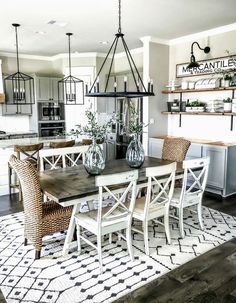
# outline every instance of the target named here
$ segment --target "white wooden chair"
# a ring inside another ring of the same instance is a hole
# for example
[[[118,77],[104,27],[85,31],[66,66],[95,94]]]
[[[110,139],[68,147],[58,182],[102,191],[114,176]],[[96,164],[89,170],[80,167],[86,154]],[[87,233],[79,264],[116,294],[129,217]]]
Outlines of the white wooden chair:
[[[171,241],[170,235],[169,224],[169,206],[172,196],[174,188],[176,166],[176,162],[170,164],[161,166],[155,167],[146,168],[146,176],[148,177],[147,190],[146,197],[141,197],[136,199],[135,207],[133,213],[133,218],[142,222],[142,228],[141,230],[133,226],[132,229],[134,231],[143,234],[144,236],[145,253],[149,256],[148,231],[148,222],[151,220],[159,224],[164,225],[167,239],[169,245]],[[158,220],[156,220],[161,217],[164,217],[164,223]]]
[[[73,167],[83,163],[85,154],[89,147],[90,146],[83,145],[85,146],[78,146],[59,148],[53,148],[40,150],[39,154],[40,166],[40,171],[57,169],[60,168]],[[87,201],[86,203],[82,203],[80,208],[82,212],[84,208],[90,210],[94,208],[93,201]],[[47,200],[46,196],[44,200]]]
[[[122,235],[121,237],[126,239],[131,260],[133,260],[132,242],[131,233],[132,214],[134,209],[136,190],[136,182],[138,178],[138,170],[134,170],[128,172],[99,176],[96,177],[96,184],[99,188],[99,192],[98,196],[99,202],[98,209],[96,210],[85,213],[79,213],[75,215],[75,219],[77,228],[77,232],[78,250],[81,251],[81,239],[96,249],[98,253],[100,271],[103,271],[101,242],[104,235],[109,234],[123,230],[126,230],[126,238]],[[103,199],[104,195],[112,197],[115,202],[113,206],[109,207],[102,207]],[[97,236],[97,245],[94,244],[86,235],[86,230]],[[114,190],[114,185],[117,189],[118,184],[123,184],[122,189]],[[85,229],[82,234],[80,230],[81,227]],[[118,198],[117,193],[122,191],[122,193]],[[109,187],[113,185],[113,190]],[[128,186],[124,184],[128,182]],[[127,199],[131,200],[127,203]]]
[[[179,220],[179,224],[180,234],[183,239],[184,237],[183,216],[183,212],[184,208],[187,208],[193,206],[197,206],[197,210],[199,223],[202,230],[204,228],[202,220],[202,199],[206,184],[208,173],[210,158],[209,157],[205,158],[201,158],[188,160],[183,161],[184,174],[182,188],[175,188],[173,196],[171,200],[170,206],[176,208],[178,216],[170,216]]]
[[[73,167],[78,165],[84,162],[84,157],[85,153],[88,149],[89,146],[74,146],[72,147],[58,148],[46,149],[40,150],[39,154],[40,162],[40,171],[44,171],[46,166],[49,170],[56,169],[63,167],[64,168],[70,166],[68,167]]]

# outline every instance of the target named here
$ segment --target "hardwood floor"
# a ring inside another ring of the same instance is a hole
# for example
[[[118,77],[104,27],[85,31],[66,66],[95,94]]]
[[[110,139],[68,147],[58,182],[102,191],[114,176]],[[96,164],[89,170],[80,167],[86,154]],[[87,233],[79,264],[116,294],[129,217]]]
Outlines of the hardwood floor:
[[[125,302],[146,303],[168,303],[172,302],[181,303],[236,303],[236,238],[223,244],[176,269],[147,285],[136,290],[115,302],[119,303]],[[236,197],[234,196],[225,199],[207,194],[204,198],[203,204],[207,206],[235,216],[236,216]],[[22,211],[22,204],[18,202],[18,198],[15,194],[11,199],[7,196],[0,197],[0,216],[12,213]],[[5,302],[0,293],[0,303]]]

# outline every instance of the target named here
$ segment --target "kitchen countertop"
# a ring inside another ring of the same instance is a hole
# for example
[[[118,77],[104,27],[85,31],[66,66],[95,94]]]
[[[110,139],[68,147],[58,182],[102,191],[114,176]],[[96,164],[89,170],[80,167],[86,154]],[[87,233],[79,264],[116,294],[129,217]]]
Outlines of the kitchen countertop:
[[[14,136],[21,136],[19,135],[25,136],[29,135],[29,136],[33,135],[37,135],[37,132],[33,131],[16,131],[12,132],[6,132],[5,134],[1,134],[0,132],[0,139],[4,140],[5,139],[7,140],[9,137]]]
[[[228,142],[212,140],[204,139],[200,139],[184,137],[168,136],[160,136],[156,137],[152,137],[155,138],[159,139],[172,138],[183,138],[190,141],[191,143],[206,144],[221,146],[227,147],[232,146],[236,146],[236,142]]]
[[[21,144],[25,145],[30,144],[44,143],[46,147],[48,144],[49,146],[49,142],[54,142],[67,141],[72,140],[72,138],[68,136],[69,137],[63,136],[59,136],[61,137],[55,136],[57,137],[40,137],[26,138],[12,139],[4,140],[0,140],[0,149],[14,148],[14,145]]]

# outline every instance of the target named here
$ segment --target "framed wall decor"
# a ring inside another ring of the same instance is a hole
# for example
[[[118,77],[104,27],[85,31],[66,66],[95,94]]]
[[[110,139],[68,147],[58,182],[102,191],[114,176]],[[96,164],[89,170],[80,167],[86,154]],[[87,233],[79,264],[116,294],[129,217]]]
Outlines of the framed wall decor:
[[[200,65],[198,68],[194,68],[190,71],[187,67],[189,63],[190,62],[178,64],[176,66],[176,78],[188,77],[193,76],[198,76],[217,73],[223,70],[227,70],[231,69],[236,68],[235,64],[236,56],[236,55],[230,55],[232,56],[228,56],[198,61]]]

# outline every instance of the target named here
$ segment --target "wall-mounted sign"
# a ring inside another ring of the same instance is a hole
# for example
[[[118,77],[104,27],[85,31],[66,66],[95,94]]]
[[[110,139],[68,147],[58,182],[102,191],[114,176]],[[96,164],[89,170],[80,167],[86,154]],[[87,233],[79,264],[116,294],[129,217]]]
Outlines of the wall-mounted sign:
[[[232,55],[234,56],[229,56],[217,58],[206,60],[196,61],[201,65],[197,68],[194,68],[190,70],[187,67],[189,63],[190,62],[186,63],[178,64],[176,66],[176,78],[193,76],[197,76],[215,73],[220,72],[220,71],[235,68],[234,59],[236,59],[236,55]]]

